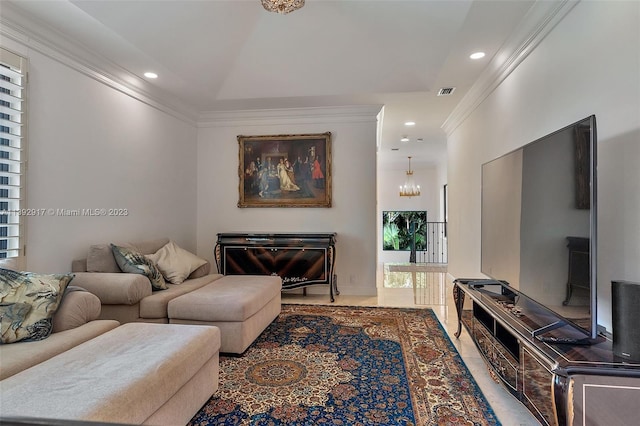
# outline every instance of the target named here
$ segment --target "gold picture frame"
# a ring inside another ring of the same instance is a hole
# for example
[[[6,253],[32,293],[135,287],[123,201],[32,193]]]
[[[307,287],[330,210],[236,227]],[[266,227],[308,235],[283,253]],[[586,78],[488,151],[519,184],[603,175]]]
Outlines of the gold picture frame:
[[[331,207],[332,197],[331,156],[331,132],[316,134],[245,136],[240,134],[237,138],[239,145],[239,196],[238,207]]]

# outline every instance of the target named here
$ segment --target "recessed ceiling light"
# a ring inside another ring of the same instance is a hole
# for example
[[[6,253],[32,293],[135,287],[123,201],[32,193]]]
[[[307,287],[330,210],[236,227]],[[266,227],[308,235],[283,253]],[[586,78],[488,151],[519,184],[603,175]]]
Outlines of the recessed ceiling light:
[[[409,140],[409,138],[405,136],[406,137],[402,137],[401,140],[401,142],[408,142]]]
[[[404,123],[406,127],[407,126],[414,126],[416,123],[412,121],[408,121]]]
[[[484,57],[485,55],[485,53],[483,52],[476,52],[470,55],[471,60],[472,59],[479,59]]]
[[[146,72],[145,71],[144,76],[151,79],[155,79],[158,78],[158,74],[157,74],[153,72]]]

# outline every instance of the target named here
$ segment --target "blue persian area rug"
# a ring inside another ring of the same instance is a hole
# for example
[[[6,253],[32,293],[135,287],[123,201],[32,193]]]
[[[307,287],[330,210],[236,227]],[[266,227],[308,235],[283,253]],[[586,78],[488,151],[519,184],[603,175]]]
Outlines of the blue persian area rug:
[[[376,308],[297,305],[283,305],[281,314],[259,337],[242,356],[220,358],[219,389],[191,421],[192,426],[221,425],[499,425],[498,420],[431,309]]]

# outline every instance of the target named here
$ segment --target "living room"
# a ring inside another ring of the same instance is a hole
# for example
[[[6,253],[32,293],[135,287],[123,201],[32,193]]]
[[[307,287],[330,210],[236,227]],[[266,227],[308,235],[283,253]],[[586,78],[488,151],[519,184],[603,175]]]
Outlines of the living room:
[[[377,144],[380,104],[302,107],[236,111],[203,111],[194,106],[177,105],[176,99],[162,99],[105,75],[118,75],[118,65],[110,63],[107,70],[90,68],[91,58],[42,36],[46,28],[16,9],[16,5],[2,2],[2,47],[29,58],[27,207],[41,209],[127,209],[127,216],[101,217],[48,216],[27,218],[26,262],[21,269],[52,273],[69,271],[71,261],[86,254],[87,247],[98,242],[132,241],[169,236],[177,243],[213,263],[216,237],[219,232],[243,231],[337,232],[338,238],[336,266],[341,295],[372,296],[376,291],[381,203],[378,194]],[[485,162],[594,113],[598,121],[598,245],[598,324],[612,333],[611,280],[640,281],[640,195],[640,171],[636,165],[640,157],[640,106],[639,3],[635,1],[560,2],[565,12],[552,17],[541,34],[536,34],[512,63],[486,73],[442,125],[447,137],[447,174],[445,182],[448,188],[448,279],[480,275],[480,166]],[[333,134],[333,203],[330,209],[238,209],[238,134],[266,135],[320,133],[329,131]]]

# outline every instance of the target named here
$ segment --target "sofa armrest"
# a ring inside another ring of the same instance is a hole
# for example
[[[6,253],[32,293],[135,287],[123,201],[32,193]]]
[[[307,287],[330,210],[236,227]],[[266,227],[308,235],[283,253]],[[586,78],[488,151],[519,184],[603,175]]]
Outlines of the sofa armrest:
[[[210,274],[210,263],[207,261],[206,263],[199,267],[191,273],[188,277],[188,279],[196,279]]]
[[[134,305],[144,298],[152,294],[152,288],[149,279],[145,276],[140,274],[122,273],[105,273],[77,272],[73,281],[73,285],[84,288],[98,297],[103,305]]]
[[[55,333],[79,327],[91,321],[98,319],[101,311],[101,304],[99,298],[95,295],[89,292],[74,286],[69,286],[66,291],[58,308],[53,318],[52,332]]]

